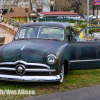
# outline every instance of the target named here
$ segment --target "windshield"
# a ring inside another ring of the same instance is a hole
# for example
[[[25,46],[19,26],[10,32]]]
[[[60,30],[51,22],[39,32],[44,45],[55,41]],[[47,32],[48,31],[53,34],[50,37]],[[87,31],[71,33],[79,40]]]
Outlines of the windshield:
[[[15,40],[20,39],[36,38],[49,39],[55,39],[60,40],[64,40],[64,30],[60,28],[48,27],[30,27],[26,28],[23,28],[18,31],[15,37]]]

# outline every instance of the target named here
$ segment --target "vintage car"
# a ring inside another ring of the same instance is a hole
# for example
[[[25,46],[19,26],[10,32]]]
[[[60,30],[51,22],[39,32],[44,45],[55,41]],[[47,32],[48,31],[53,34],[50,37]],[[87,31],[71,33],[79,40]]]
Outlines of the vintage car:
[[[0,46],[0,80],[20,81],[23,82],[52,82],[61,83],[63,82],[64,74],[68,74],[69,70],[90,69],[95,68],[100,68],[100,39],[99,30],[96,34],[96,32],[91,33],[91,35],[87,33],[91,32],[91,28],[85,28],[80,31],[76,36],[72,27],[69,23],[55,22],[37,22],[35,23],[31,23],[25,24],[19,28],[12,42],[9,43],[4,45]],[[100,28],[95,28],[98,29]]]

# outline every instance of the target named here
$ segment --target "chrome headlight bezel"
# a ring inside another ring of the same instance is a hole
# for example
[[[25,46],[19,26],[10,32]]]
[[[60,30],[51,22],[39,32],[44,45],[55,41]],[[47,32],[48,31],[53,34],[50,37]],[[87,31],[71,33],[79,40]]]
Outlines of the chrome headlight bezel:
[[[47,63],[51,65],[54,65],[56,63],[57,59],[57,57],[53,54],[49,54],[47,57]],[[49,60],[52,59],[51,61]]]

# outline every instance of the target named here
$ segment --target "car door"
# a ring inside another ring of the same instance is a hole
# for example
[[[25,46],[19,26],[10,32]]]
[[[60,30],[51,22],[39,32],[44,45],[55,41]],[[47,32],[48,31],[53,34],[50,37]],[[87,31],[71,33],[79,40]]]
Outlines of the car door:
[[[93,69],[100,68],[100,41],[95,40],[95,38],[93,34],[92,35],[88,34],[88,36],[86,33],[87,29],[90,33],[89,29],[86,28],[81,31],[80,32],[73,40],[70,44],[70,56],[71,54],[70,59],[70,69]]]

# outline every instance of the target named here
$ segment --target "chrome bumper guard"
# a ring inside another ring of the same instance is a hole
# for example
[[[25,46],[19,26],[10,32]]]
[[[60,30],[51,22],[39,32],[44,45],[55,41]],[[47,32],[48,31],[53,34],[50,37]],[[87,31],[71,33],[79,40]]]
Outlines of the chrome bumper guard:
[[[22,76],[10,75],[6,75],[0,74],[0,80],[14,81],[23,82],[55,82],[60,80],[60,75],[50,76]]]

